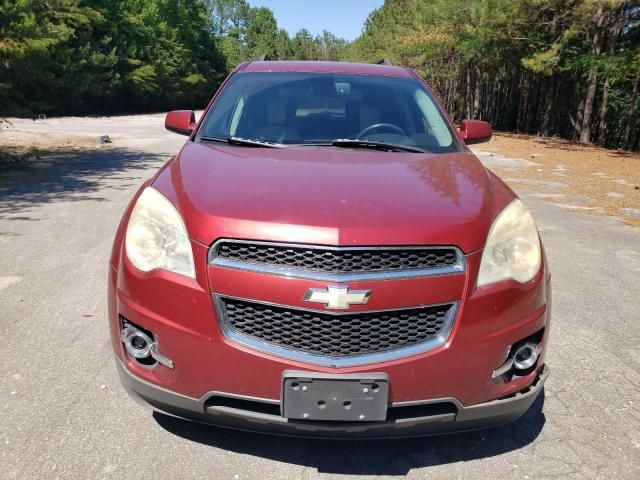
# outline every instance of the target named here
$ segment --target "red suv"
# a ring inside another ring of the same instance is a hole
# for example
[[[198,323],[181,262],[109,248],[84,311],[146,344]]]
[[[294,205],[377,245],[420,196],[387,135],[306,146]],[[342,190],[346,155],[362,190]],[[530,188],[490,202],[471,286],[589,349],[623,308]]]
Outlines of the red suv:
[[[544,361],[550,318],[550,275],[533,217],[510,188],[482,165],[465,144],[489,140],[492,128],[485,122],[466,120],[456,129],[427,84],[412,70],[393,66],[322,62],[259,62],[243,63],[225,80],[198,123],[191,110],[168,113],[165,128],[189,136],[181,151],[142,186],[127,209],[115,237],[109,276],[109,313],[112,342],[122,383],[133,397],[165,414],[227,427],[306,436],[408,436],[479,428],[510,422],[521,416],[537,398],[549,373]]]

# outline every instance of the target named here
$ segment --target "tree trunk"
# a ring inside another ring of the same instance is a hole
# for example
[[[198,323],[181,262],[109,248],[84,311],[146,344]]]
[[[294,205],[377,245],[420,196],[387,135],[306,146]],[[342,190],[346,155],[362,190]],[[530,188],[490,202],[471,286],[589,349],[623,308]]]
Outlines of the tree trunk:
[[[539,120],[540,103],[540,97],[542,81],[538,75],[533,75],[530,77],[531,89],[532,93],[527,110],[527,123],[526,128],[528,133],[540,134],[540,129],[538,124]]]
[[[473,106],[472,102],[470,70],[470,66],[468,64],[466,71],[466,118],[473,119]]]
[[[581,143],[590,143],[591,133],[591,117],[593,110],[593,105],[597,88],[598,76],[597,67],[593,66],[590,72],[589,79],[589,84],[586,95],[584,105],[584,112],[581,127],[579,141]],[[596,57],[600,55],[606,39],[606,30],[605,25],[607,16],[604,12],[604,8],[602,3],[600,3],[595,18],[596,24],[596,28],[592,42],[593,52]]]
[[[526,111],[528,96],[528,92],[526,80],[526,76],[524,72],[520,73],[519,90],[519,94],[520,92],[518,107],[516,123],[516,131],[520,132],[523,130],[522,126],[525,122],[526,118]]]
[[[493,86],[492,91],[491,98],[487,100],[489,101],[488,112],[487,117],[490,122],[494,125],[496,124],[496,111],[499,106],[502,83],[501,78],[496,76]]]
[[[550,85],[548,85],[545,101],[545,107],[541,132],[543,136],[549,136],[551,122],[551,118],[553,111],[555,91],[555,76],[552,76],[549,81]]]
[[[600,108],[599,119],[598,138],[598,142],[601,146],[605,143],[606,125],[606,118],[608,106],[609,83],[609,79],[607,78],[603,86],[602,97]]]
[[[583,119],[584,107],[584,97],[579,103],[577,112],[575,122],[572,122],[574,129],[573,141],[574,139],[575,141],[580,134]]]
[[[591,118],[597,86],[597,74],[595,66],[591,71],[589,79],[589,84],[584,103],[584,111],[583,115],[582,126],[580,130],[579,143],[590,143],[591,131]]]
[[[631,102],[627,118],[627,123],[624,134],[623,139],[622,146],[626,149],[630,149],[631,145],[629,144],[631,131],[635,123],[635,113],[638,94],[638,89],[640,78],[640,74],[636,74],[636,76],[634,80],[632,93]]]
[[[475,86],[473,106],[473,114],[474,114],[473,118],[478,119],[482,119],[482,116],[480,110],[481,85],[481,74],[480,69],[477,65],[475,68],[476,77],[475,80]]]
[[[606,123],[608,108],[608,101],[610,85],[610,79],[607,77],[603,86],[602,97],[599,118],[598,139],[598,143],[603,146],[607,145],[608,141],[612,136],[608,135],[607,136]],[[618,9],[615,15],[615,20],[612,24],[608,32],[607,47],[610,55],[613,56],[616,54],[616,47],[623,29],[626,23],[626,19],[625,8],[623,7]]]

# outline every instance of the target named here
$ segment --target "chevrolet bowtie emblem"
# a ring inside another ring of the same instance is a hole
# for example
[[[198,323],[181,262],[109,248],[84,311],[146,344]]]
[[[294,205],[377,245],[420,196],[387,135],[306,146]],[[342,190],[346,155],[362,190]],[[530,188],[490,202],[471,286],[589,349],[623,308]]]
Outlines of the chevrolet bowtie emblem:
[[[305,293],[304,300],[309,302],[322,303],[329,309],[348,309],[351,304],[366,304],[371,296],[371,290],[350,290],[348,286],[328,286],[323,289],[311,288]]]

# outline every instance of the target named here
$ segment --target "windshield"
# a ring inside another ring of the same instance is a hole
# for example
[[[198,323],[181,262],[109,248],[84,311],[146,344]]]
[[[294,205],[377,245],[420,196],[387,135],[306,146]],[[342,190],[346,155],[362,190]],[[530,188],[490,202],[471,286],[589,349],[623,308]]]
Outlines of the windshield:
[[[229,80],[208,112],[196,139],[204,138],[226,140],[233,137],[287,145],[302,144],[329,145],[339,139],[352,139],[414,147],[431,152],[452,152],[461,150],[461,145],[433,98],[421,82],[413,79],[347,74],[303,73],[237,73]]]

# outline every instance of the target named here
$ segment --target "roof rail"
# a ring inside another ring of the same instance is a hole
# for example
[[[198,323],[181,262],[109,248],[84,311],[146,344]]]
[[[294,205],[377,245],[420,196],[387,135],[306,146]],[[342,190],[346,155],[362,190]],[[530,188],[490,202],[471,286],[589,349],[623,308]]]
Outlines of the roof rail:
[[[385,58],[383,59],[379,60],[375,63],[377,64],[380,65],[385,65],[392,66],[393,64],[389,59]]]

